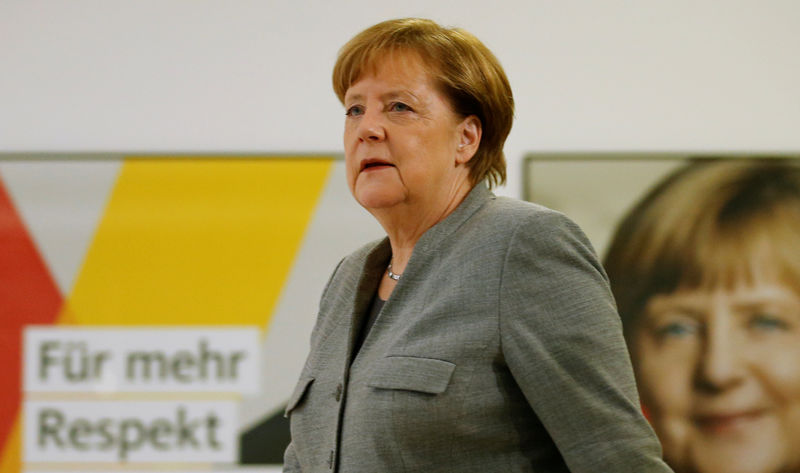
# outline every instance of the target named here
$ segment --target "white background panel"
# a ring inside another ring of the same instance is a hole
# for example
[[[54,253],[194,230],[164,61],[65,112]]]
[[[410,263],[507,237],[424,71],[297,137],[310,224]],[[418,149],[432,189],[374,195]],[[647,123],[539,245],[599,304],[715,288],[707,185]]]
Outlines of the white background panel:
[[[331,89],[330,76],[338,49],[358,31],[383,19],[419,15],[472,31],[494,51],[508,72],[517,102],[516,121],[506,149],[510,167],[507,195],[521,195],[521,162],[524,152],[556,150],[800,150],[800,87],[800,59],[796,45],[800,44],[800,3],[795,0],[640,0],[566,0],[446,1],[410,0],[399,2],[305,0],[299,2],[196,0],[70,0],[5,0],[0,7],[0,150],[171,151],[340,151],[343,111]]]

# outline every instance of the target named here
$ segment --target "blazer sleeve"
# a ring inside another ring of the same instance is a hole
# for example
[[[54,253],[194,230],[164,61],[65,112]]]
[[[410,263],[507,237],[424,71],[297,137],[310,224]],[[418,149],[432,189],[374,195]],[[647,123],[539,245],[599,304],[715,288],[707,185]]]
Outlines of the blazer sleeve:
[[[301,473],[302,469],[295,450],[293,441],[291,441],[287,447],[284,454],[283,473]],[[323,290],[321,298],[320,306],[325,303],[327,293],[330,286],[344,259],[341,259],[329,278]],[[318,317],[313,328],[311,338],[312,346],[321,328],[323,321]]]
[[[293,444],[290,442],[284,454],[284,461],[282,471],[284,473],[301,473],[302,471],[301,467],[295,453]]]
[[[556,444],[571,472],[577,473],[614,472],[671,472],[661,458],[661,447],[654,433],[641,412],[629,357],[622,333],[621,325],[605,274],[585,236],[575,224],[557,212],[545,212],[517,222],[509,243],[500,284],[499,319],[502,349],[507,365],[526,398]]]

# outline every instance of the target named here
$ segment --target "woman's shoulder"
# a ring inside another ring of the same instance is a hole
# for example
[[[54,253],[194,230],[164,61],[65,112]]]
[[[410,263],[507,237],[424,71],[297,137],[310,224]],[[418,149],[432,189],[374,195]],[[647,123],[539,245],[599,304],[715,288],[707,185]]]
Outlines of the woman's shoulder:
[[[565,235],[576,235],[582,239],[586,238],[579,226],[571,219],[563,213],[539,204],[506,197],[495,197],[477,217],[481,226],[497,229],[503,229],[509,233],[523,232],[526,236]]]

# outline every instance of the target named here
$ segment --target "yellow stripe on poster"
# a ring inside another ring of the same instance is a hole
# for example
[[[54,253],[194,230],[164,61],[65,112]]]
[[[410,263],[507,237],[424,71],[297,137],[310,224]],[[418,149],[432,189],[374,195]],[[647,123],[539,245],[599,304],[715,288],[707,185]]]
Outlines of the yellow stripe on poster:
[[[174,324],[214,325],[220,324],[265,326],[271,316],[331,168],[333,159],[292,158],[282,159],[240,159],[230,157],[215,159],[126,159],[68,302],[69,321],[78,324],[119,324],[123,325]]]

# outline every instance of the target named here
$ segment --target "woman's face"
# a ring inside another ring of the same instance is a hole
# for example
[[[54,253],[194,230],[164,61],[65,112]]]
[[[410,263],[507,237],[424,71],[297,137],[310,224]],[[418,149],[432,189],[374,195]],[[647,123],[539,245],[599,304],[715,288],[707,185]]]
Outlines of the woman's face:
[[[469,138],[469,118],[463,119],[453,112],[447,98],[440,93],[418,57],[413,54],[396,53],[379,63],[375,73],[361,76],[345,93],[346,122],[344,136],[348,185],[357,201],[368,210],[392,208],[399,205],[422,210],[434,209],[458,187],[468,180],[468,170],[464,164],[473,155],[465,153],[464,141]]]
[[[732,290],[682,290],[651,298],[632,341],[633,358],[642,399],[664,448],[665,457],[677,472],[718,473],[777,473],[800,471],[800,296],[779,282],[756,281],[755,285],[741,285]]]

